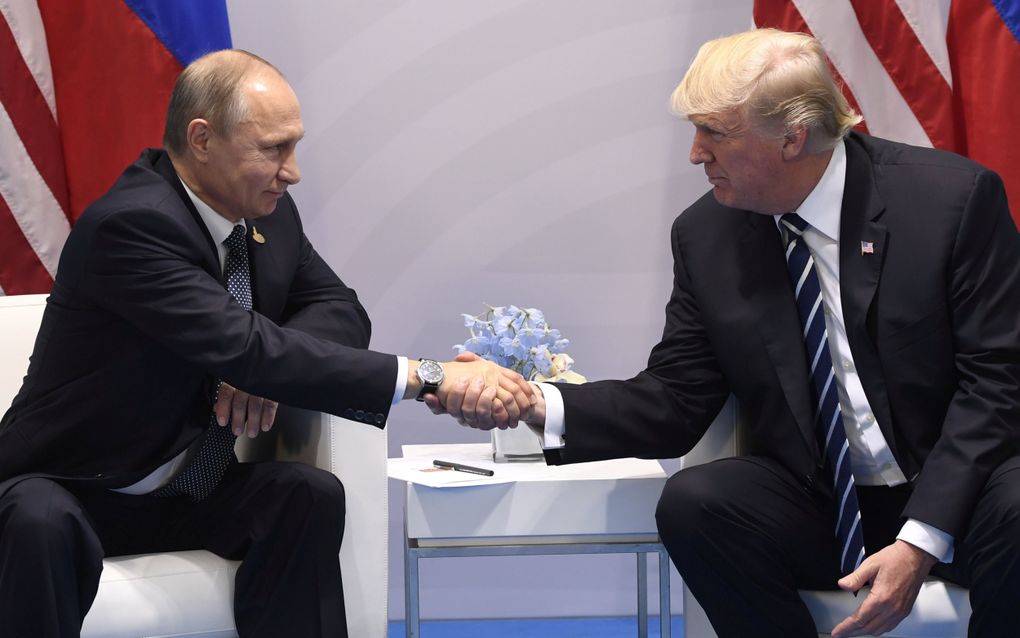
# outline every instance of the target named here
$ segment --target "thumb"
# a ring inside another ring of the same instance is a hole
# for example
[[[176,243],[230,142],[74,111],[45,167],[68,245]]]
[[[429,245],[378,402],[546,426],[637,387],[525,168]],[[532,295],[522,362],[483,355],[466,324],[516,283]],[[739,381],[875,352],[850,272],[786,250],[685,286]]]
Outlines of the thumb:
[[[875,574],[874,570],[870,566],[868,562],[864,562],[858,569],[842,578],[837,581],[838,586],[843,590],[848,592],[855,593],[871,581]]]
[[[462,362],[470,362],[479,359],[478,355],[469,351],[464,351],[456,356],[453,361]]]

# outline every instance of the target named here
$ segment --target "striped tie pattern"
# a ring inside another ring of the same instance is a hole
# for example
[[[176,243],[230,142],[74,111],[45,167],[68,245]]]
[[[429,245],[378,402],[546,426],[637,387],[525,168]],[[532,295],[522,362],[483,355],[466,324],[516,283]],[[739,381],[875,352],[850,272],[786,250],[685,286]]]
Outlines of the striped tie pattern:
[[[236,437],[230,427],[219,427],[214,414],[210,419],[205,438],[192,460],[179,475],[166,485],[153,492],[154,496],[189,496],[196,502],[203,500],[215,489],[231,462],[235,461],[234,448]],[[228,250],[224,268],[227,289],[239,304],[250,310],[252,306],[252,297],[250,275],[244,224],[235,225],[230,235],[223,242]]]
[[[786,214],[781,217],[787,240],[786,259],[795,294],[798,311],[804,330],[804,338],[810,365],[812,386],[815,400],[815,422],[824,454],[824,461],[833,474],[837,508],[836,537],[841,549],[840,565],[843,575],[855,570],[864,558],[864,547],[859,506],[851,465],[849,449],[838,400],[838,392],[827,339],[824,306],[820,284],[813,260],[802,235],[808,224],[796,214]]]

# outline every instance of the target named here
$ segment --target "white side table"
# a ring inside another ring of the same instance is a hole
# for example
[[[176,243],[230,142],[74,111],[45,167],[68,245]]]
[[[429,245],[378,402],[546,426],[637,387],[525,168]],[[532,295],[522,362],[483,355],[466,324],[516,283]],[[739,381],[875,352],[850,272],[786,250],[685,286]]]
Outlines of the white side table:
[[[637,554],[638,633],[641,638],[648,636],[647,555],[658,553],[661,637],[670,637],[670,595],[669,558],[657,535],[654,513],[666,476],[657,461],[626,459],[553,467],[540,463],[493,464],[490,444],[461,444],[453,445],[402,445],[403,459],[420,458],[428,465],[432,460],[454,457],[468,464],[495,469],[498,478],[513,480],[499,484],[439,488],[406,482],[405,557],[406,637],[420,637],[419,581],[419,558],[480,556],[630,553]]]

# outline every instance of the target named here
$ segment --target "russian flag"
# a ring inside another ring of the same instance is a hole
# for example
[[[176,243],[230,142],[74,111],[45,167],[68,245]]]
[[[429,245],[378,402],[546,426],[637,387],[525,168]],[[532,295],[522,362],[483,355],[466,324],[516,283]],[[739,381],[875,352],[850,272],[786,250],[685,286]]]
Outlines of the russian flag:
[[[865,118],[863,129],[881,137],[924,146],[932,146],[961,153],[996,171],[1003,177],[1015,222],[1020,226],[1020,129],[1015,124],[1017,111],[1011,100],[1020,81],[1020,0],[754,0],[755,25],[813,34],[822,44],[850,102]]]
[[[0,294],[49,292],[61,248],[72,223],[90,203],[103,193],[145,146],[161,146],[165,112],[174,81],[185,65],[207,52],[232,46],[225,0],[119,0],[83,2],[60,0],[0,0]]]

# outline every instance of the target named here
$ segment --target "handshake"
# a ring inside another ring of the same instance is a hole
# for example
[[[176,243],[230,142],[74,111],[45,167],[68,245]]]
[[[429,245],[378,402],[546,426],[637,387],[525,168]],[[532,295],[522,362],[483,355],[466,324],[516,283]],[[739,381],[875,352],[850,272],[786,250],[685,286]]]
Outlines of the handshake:
[[[426,363],[419,373],[419,362],[409,360],[408,383],[404,398],[420,397],[434,414],[448,414],[463,425],[484,430],[513,428],[522,420],[531,425],[543,425],[545,418],[545,406],[542,393],[538,391],[520,374],[479,357],[471,352],[463,352],[452,361],[441,364],[442,374],[429,369],[433,366]]]

